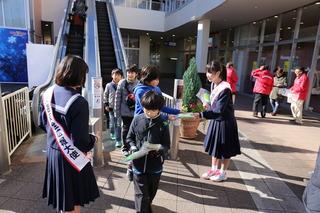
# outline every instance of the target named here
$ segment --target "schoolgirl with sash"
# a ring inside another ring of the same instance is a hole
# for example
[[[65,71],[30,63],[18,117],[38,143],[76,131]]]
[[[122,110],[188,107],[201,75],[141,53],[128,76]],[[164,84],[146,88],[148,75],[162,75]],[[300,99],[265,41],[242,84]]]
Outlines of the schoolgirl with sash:
[[[69,55],[64,58],[58,66],[54,85],[49,88],[43,93],[40,117],[40,125],[47,133],[47,155],[46,170],[43,191],[43,198],[48,198],[48,205],[52,205],[54,209],[59,212],[80,212],[80,207],[99,197],[99,191],[90,161],[90,151],[93,147],[96,140],[95,136],[89,134],[89,110],[87,101],[76,91],[83,86],[88,68],[86,64],[80,57]]]
[[[232,93],[230,85],[226,80],[226,68],[219,63],[214,61],[207,65],[206,75],[208,80],[212,83],[210,99],[211,103],[210,106],[207,106],[207,110],[201,113],[194,113],[195,117],[199,117],[209,119],[210,123],[207,132],[204,142],[205,151],[212,157],[212,164],[210,169],[202,175],[202,178],[214,181],[223,181],[227,179],[226,170],[228,169],[230,158],[239,154],[240,154],[240,146],[238,136],[238,130],[236,120],[234,115],[234,111],[232,97]]]

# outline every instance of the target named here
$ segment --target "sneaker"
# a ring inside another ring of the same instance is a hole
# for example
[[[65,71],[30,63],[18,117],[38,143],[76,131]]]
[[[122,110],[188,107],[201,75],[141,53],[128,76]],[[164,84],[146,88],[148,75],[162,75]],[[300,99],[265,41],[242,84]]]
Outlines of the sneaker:
[[[201,177],[204,179],[208,180],[218,172],[220,171],[218,170],[214,170],[210,169],[205,173],[203,173]]]
[[[219,182],[227,180],[226,172],[221,173],[219,170],[215,175],[210,177],[210,180],[217,182]]]
[[[110,137],[113,141],[114,140],[116,139],[115,134],[111,133],[110,132]]]
[[[257,112],[253,112],[253,117],[258,117],[258,113]]]
[[[272,116],[276,116],[276,113],[274,112],[271,113]]]
[[[133,173],[132,169],[129,169],[128,167],[127,172],[126,174],[129,181],[133,181]]]
[[[116,141],[115,145],[117,148],[121,148],[122,146],[122,142],[120,141]]]

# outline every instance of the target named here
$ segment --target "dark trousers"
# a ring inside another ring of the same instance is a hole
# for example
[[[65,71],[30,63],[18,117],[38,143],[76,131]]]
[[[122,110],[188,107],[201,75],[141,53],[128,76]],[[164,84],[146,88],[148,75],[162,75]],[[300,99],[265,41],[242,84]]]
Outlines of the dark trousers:
[[[121,119],[122,117],[122,124],[123,122],[122,129],[122,140],[125,141],[130,127],[131,123],[133,119],[133,117],[122,116]]]
[[[135,195],[135,206],[136,212],[141,213],[152,213],[151,204],[156,194],[158,187],[160,179],[161,173],[159,174],[134,174],[133,178]]]
[[[269,95],[267,95],[259,93],[255,93],[253,105],[253,113],[258,113],[258,109],[261,102],[262,107],[261,111],[259,112],[261,112],[261,116],[264,117],[266,116],[268,100],[269,100]]]

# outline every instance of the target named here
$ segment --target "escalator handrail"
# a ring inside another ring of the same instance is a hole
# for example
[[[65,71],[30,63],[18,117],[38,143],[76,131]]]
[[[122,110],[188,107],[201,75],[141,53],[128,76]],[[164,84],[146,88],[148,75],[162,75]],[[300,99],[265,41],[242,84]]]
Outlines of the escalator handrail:
[[[54,80],[56,67],[57,65],[65,54],[66,50],[66,40],[64,37],[69,30],[71,24],[67,21],[69,12],[71,12],[72,8],[73,2],[72,0],[69,0],[66,9],[64,10],[64,14],[59,31],[56,43],[54,49],[53,57],[52,62],[50,67],[50,71],[47,79],[45,83],[41,85],[40,85],[35,89],[32,101],[32,116],[34,124],[37,126],[39,125],[39,112],[41,96],[42,92],[48,88],[53,82]]]
[[[94,35],[95,35],[94,39],[96,54],[96,77],[101,77],[101,72],[100,55],[99,41],[99,37],[98,30],[97,13],[95,13],[94,28]],[[93,1],[94,7],[96,12],[96,1]]]
[[[112,36],[113,41],[114,45],[117,62],[118,67],[121,68],[125,76],[126,76],[126,70],[128,66],[127,57],[124,51],[124,47],[121,34],[118,23],[116,17],[114,7],[108,0],[106,3],[108,14],[109,19],[110,21],[110,25]]]

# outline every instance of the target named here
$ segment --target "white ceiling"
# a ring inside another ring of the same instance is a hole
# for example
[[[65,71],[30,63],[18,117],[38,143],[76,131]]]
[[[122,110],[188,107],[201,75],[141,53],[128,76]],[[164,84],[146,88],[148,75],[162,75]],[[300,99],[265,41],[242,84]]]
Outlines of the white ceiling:
[[[211,20],[214,31],[215,30],[223,29],[244,24],[262,19],[268,17],[276,15],[306,5],[316,2],[318,2],[314,0],[226,0],[222,5],[212,10],[203,16],[203,18],[207,18]]]
[[[200,19],[211,19],[211,32],[229,28],[232,27],[237,26],[255,21],[276,15],[288,11],[293,10],[302,6],[315,3],[320,1],[312,0],[227,0],[218,7],[203,15]],[[175,34],[182,37],[185,37],[185,35],[195,35],[197,27],[197,21],[193,21],[195,22],[190,22],[182,26],[164,33],[167,34]],[[319,14],[320,12],[320,4],[319,6]]]

